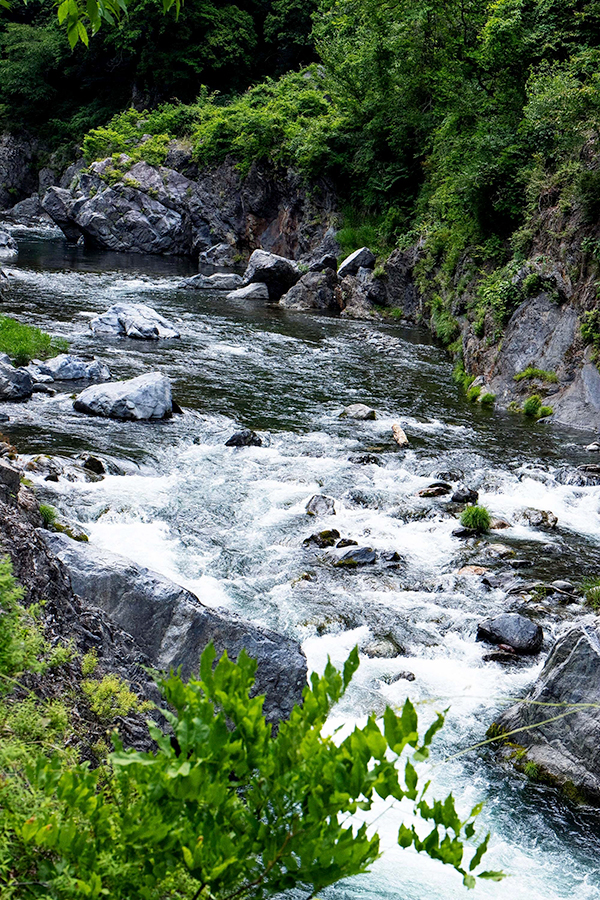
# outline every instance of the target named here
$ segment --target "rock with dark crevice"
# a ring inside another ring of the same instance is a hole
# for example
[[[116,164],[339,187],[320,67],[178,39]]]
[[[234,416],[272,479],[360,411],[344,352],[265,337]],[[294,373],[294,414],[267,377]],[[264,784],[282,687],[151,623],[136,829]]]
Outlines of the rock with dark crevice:
[[[506,613],[480,623],[477,630],[477,640],[495,644],[503,644],[513,648],[516,653],[529,655],[538,653],[542,646],[543,638],[543,632],[540,625],[517,613]]]
[[[328,516],[335,515],[335,504],[334,499],[321,494],[311,497],[306,506],[306,511],[308,515],[315,516]]]
[[[464,503],[477,504],[479,497],[479,493],[475,490],[463,484],[459,484],[457,488],[452,495],[451,500],[456,503]]]
[[[253,431],[249,429],[243,429],[234,433],[225,443],[225,447],[243,447],[254,446],[258,447],[262,446],[262,439]]]
[[[340,533],[335,529],[330,529],[311,535],[303,541],[304,546],[308,546],[312,544],[320,548],[325,548],[334,546],[340,537]]]
[[[349,550],[333,563],[337,567],[348,567],[350,568],[374,564],[377,559],[377,554],[371,547],[358,547]]]

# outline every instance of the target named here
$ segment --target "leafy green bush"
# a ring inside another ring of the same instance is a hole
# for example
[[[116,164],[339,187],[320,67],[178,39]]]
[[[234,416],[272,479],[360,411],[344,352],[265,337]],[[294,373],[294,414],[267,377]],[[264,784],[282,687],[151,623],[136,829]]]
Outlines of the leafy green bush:
[[[485,533],[489,531],[491,520],[490,514],[485,507],[477,505],[471,505],[466,507],[461,516],[460,521],[462,526],[473,530],[478,533]]]
[[[480,399],[480,404],[485,407],[490,407],[494,405],[496,399],[496,395],[491,392],[485,392]]]
[[[17,366],[27,365],[33,358],[46,359],[68,350],[68,342],[61,338],[53,338],[36,327],[23,324],[7,316],[0,315],[0,351],[9,355]]]
[[[478,385],[472,386],[468,388],[466,396],[469,402],[475,402],[479,399],[481,392],[481,387]]]
[[[55,508],[48,504],[40,504],[39,510],[45,527],[49,528],[54,525],[57,519],[57,512]]]
[[[526,369],[514,375],[514,381],[519,382],[525,380],[537,379],[549,383],[558,383],[558,378],[555,372],[540,369],[529,366]]]
[[[129,689],[123,680],[116,675],[110,674],[103,677],[100,681],[92,679],[84,680],[81,684],[81,688],[88,699],[93,713],[101,720],[108,722],[119,716],[123,716],[133,710],[139,710],[140,706],[137,696]]]
[[[527,399],[523,405],[523,412],[527,417],[540,418],[551,415],[553,411],[551,407],[543,405],[542,400],[539,395],[535,394]]]

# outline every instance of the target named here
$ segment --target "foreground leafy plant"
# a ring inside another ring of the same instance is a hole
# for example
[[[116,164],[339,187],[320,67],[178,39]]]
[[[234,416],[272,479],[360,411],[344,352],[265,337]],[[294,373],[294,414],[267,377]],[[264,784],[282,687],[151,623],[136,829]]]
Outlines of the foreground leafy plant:
[[[34,358],[46,359],[68,350],[68,342],[62,338],[54,338],[34,326],[29,326],[7,316],[0,315],[0,351],[9,355],[17,366],[26,365]]]
[[[489,512],[485,507],[477,505],[467,506],[461,515],[460,521],[462,526],[473,530],[478,533],[485,533],[490,530],[491,518]]]
[[[366,871],[379,854],[379,838],[349,820],[355,812],[371,809],[377,797],[390,802],[406,798],[414,803],[415,825],[400,827],[399,846],[411,846],[453,867],[462,875],[465,886],[474,887],[476,877],[499,880],[503,873],[479,871],[489,834],[466,859],[464,841],[473,838],[479,806],[461,821],[452,796],[428,804],[414,765],[428,758],[431,741],[445,720],[440,714],[420,740],[416,711],[408,699],[400,715],[387,707],[381,728],[373,716],[342,740],[321,733],[334,704],[342,697],[359,662],[355,648],[340,673],[329,662],[323,676],[313,675],[301,707],[295,707],[288,722],[282,723],[275,738],[262,713],[263,697],[250,697],[256,665],[243,651],[236,664],[224,655],[214,668],[215,652],[211,644],[202,655],[199,678],[186,684],[174,673],[159,683],[172,712],[164,712],[173,733],[165,734],[154,722],[148,726],[158,748],[154,753],[125,752],[117,740],[108,771],[91,771],[84,766],[66,767],[58,760],[41,759],[29,773],[30,785],[47,795],[46,809],[19,825],[19,836],[26,846],[37,849],[36,875],[27,874],[34,896],[65,898],[110,896],[114,900],[180,896],[199,898],[267,897],[298,886],[314,894],[345,877]]]

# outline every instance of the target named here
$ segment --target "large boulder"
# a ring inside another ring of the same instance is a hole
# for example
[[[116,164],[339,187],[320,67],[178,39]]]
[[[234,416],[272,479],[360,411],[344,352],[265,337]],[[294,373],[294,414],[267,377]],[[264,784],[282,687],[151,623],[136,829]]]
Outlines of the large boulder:
[[[75,202],[74,198],[70,191],[65,188],[53,186],[48,189],[41,202],[42,209],[63,232],[69,242],[76,243],[82,235],[82,230],[76,223],[74,214]]]
[[[87,388],[73,401],[74,410],[92,415],[127,420],[162,419],[171,415],[173,408],[170,380],[159,372],[145,374],[129,380],[91,386]]]
[[[150,340],[157,340],[161,338],[176,338],[180,337],[179,331],[175,328],[174,324],[146,305],[121,303],[112,306],[103,314],[90,320],[90,329],[96,334],[124,335],[135,339]]]
[[[32,393],[33,382],[29,374],[25,368],[15,368],[7,354],[0,354],[0,400],[19,401],[29,398]]]
[[[186,589],[156,573],[119,556],[99,549],[91,544],[78,543],[64,535],[43,532],[43,537],[50,549],[67,569],[74,592],[86,603],[102,609],[126,632],[130,634],[154,665],[165,672],[181,666],[184,679],[198,671],[200,654],[209,642],[213,642],[219,656],[225,649],[230,657],[236,658],[243,648],[258,661],[256,683],[258,692],[266,694],[265,711],[271,722],[288,717],[295,703],[299,703],[306,680],[306,660],[298,644],[280,635],[228,614],[220,614],[206,607]]]
[[[95,360],[86,359],[69,354],[62,354],[45,361],[35,360],[27,367],[34,381],[41,382],[57,380],[59,381],[78,380],[105,381],[111,378],[110,370],[105,364]]]
[[[299,281],[282,296],[279,302],[280,307],[295,310],[316,310],[332,312],[339,312],[342,306],[342,299],[337,277],[335,271],[327,267],[324,272],[309,272],[301,277]]]
[[[348,275],[356,275],[360,268],[373,269],[375,265],[376,258],[372,251],[365,246],[355,251],[345,258],[339,267],[338,274],[340,280]]]
[[[25,137],[20,138],[8,133],[0,134],[0,209],[7,209],[13,206],[15,202],[24,198],[37,189],[36,144]]]
[[[301,273],[296,263],[289,259],[263,250],[255,250],[250,257],[244,276],[245,284],[258,283],[266,284],[269,292],[269,300],[277,301],[300,279]]]
[[[515,740],[527,749],[527,758],[572,792],[600,805],[600,654],[600,628],[595,623],[577,625],[559,639],[551,651],[536,683],[523,700],[502,713],[497,723],[500,731],[507,732],[522,728]]]
[[[535,654],[541,649],[543,638],[543,632],[540,625],[517,613],[505,613],[491,619],[486,620],[478,626],[477,635],[477,640],[485,641],[494,644],[503,644],[512,647],[515,652],[521,654]]]
[[[232,291],[242,286],[243,280],[241,276],[235,273],[216,273],[209,276],[202,274],[198,274],[187,279],[183,283],[183,287],[191,289],[204,290]]]
[[[0,259],[5,260],[16,258],[18,254],[18,245],[14,238],[7,232],[0,230]]]
[[[252,283],[243,287],[230,292],[227,294],[226,299],[231,300],[270,300],[269,290],[265,283]]]
[[[381,306],[385,305],[387,301],[385,288],[381,279],[375,277],[371,271],[365,268],[360,268],[356,275],[347,275],[341,279],[341,290],[343,306],[342,315],[346,317],[359,318],[368,318],[372,316],[375,305]]]

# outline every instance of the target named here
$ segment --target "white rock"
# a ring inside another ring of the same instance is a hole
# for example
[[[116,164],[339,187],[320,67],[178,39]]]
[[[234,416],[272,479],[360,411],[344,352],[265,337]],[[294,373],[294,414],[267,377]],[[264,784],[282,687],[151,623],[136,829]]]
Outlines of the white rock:
[[[187,288],[202,290],[232,291],[242,286],[243,280],[239,274],[231,273],[216,273],[210,276],[199,274],[186,279],[183,284]]]
[[[358,420],[374,420],[376,417],[376,411],[364,404],[358,403],[356,404],[352,404],[344,408],[343,412],[340,414],[340,418],[346,417]]]
[[[406,434],[402,428],[397,422],[392,425],[392,431],[393,437],[397,444],[401,447],[405,447],[409,445],[409,441]]]
[[[589,445],[585,447],[585,450],[591,452],[596,452],[600,451],[600,442],[594,442]]]
[[[90,329],[97,334],[111,334],[118,335],[122,334],[132,338],[148,340],[156,340],[160,338],[176,338],[181,336],[173,323],[163,317],[153,309],[141,304],[130,304],[120,303],[112,306],[103,314],[90,320]]]
[[[18,254],[18,245],[11,235],[4,231],[0,231],[0,258],[4,260],[16,258]]]
[[[35,360],[28,368],[34,379],[39,382],[56,380],[63,381],[84,379],[98,381],[108,380],[111,376],[110,371],[106,365],[96,360],[87,360],[80,357],[68,354],[61,354],[53,358],[45,361]],[[37,372],[39,375],[36,379]]]
[[[172,414],[172,399],[170,381],[165,375],[157,372],[151,372],[129,380],[88,387],[75,399],[73,405],[76,410],[94,415],[129,420],[161,419]]]
[[[244,287],[233,291],[227,294],[227,299],[236,300],[242,300],[246,299],[255,300],[269,300],[269,291],[265,283],[252,283]]]
[[[376,258],[372,251],[366,247],[362,247],[345,258],[339,267],[338,272],[338,276],[340,279],[348,275],[356,275],[361,268],[370,269],[374,269]]]

